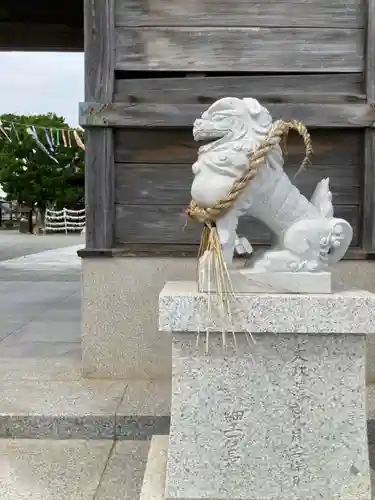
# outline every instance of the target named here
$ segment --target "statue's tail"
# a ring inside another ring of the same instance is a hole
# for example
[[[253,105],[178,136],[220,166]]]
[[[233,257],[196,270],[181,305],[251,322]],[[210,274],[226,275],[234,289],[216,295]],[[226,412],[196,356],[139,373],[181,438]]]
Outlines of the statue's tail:
[[[320,181],[317,185],[311,199],[311,202],[318,211],[322,215],[326,218],[332,218],[334,211],[332,201],[332,194],[329,188],[329,178],[325,178]]]

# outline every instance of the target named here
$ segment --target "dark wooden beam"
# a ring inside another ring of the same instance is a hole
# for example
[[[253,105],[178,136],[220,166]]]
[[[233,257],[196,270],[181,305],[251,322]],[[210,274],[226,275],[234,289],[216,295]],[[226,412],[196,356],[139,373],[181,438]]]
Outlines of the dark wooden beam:
[[[61,24],[56,25],[24,23],[4,22],[0,23],[0,51],[54,51],[77,52],[82,52],[84,47],[84,36],[82,28]]]
[[[43,24],[52,25],[62,24],[73,27],[78,27],[83,29],[83,0],[66,0],[62,1],[42,0],[1,0],[0,5],[0,23],[5,22],[35,24]]]
[[[111,248],[113,243],[115,215],[114,198],[115,198],[114,171],[113,130],[108,128],[87,129],[86,136],[85,175],[86,227],[86,247],[91,249],[100,248]],[[85,97],[86,101],[108,102],[112,99],[114,86],[115,45],[114,32],[115,0],[85,0],[84,22],[85,34]]]
[[[375,253],[375,133],[374,129],[366,129],[365,134],[364,174],[363,212],[363,243],[364,249],[370,253]],[[375,37],[374,33],[375,27],[375,0],[368,0],[367,25],[366,65],[366,87],[367,101],[369,105],[375,105]]]
[[[197,244],[148,244],[138,244],[127,244],[111,249],[100,249],[94,250],[86,249],[82,249],[77,252],[80,257],[85,258],[107,258],[125,257],[129,258],[170,257],[182,258],[191,257],[197,257],[199,248]],[[349,248],[342,260],[363,260],[367,259],[368,255],[362,248],[353,246]],[[268,249],[270,245],[262,245],[254,244],[253,247],[255,251]],[[235,257],[236,260],[245,261],[247,258],[239,257]]]

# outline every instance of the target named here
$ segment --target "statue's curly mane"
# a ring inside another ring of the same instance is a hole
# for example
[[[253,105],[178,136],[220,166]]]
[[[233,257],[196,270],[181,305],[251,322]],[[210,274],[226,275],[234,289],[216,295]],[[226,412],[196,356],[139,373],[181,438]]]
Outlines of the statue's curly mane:
[[[206,132],[211,133],[217,132],[223,123],[228,127],[220,138],[213,142],[209,148],[202,148],[204,153],[207,150],[214,150],[219,146],[229,143],[233,143],[235,148],[236,143],[241,143],[241,149],[250,151],[255,145],[266,137],[270,130],[272,125],[272,119],[267,110],[258,103],[255,99],[247,98],[242,99],[234,98],[223,98],[212,105],[201,117],[199,121],[205,124],[206,128]]]

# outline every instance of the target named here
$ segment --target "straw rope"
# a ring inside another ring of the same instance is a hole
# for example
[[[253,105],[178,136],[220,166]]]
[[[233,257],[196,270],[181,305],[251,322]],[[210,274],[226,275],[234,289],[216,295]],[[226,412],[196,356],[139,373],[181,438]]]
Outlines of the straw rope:
[[[275,123],[265,140],[261,143],[250,153],[248,167],[247,171],[239,178],[234,183],[226,198],[219,201],[212,207],[206,209],[199,207],[197,203],[192,199],[186,211],[187,215],[192,219],[209,227],[213,226],[215,221],[224,212],[230,208],[247,186],[250,181],[256,176],[258,170],[265,162],[266,157],[269,152],[275,145],[278,139],[282,139],[285,145],[288,134],[290,130],[295,130],[303,139],[305,147],[305,157],[299,170],[303,169],[309,163],[313,150],[310,136],[304,124],[298,121],[284,121],[280,120]]]

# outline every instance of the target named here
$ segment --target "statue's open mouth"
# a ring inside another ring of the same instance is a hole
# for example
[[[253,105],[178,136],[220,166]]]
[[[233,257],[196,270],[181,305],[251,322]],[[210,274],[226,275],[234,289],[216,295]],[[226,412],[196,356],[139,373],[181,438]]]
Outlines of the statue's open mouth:
[[[224,135],[223,131],[215,129],[215,123],[209,120],[198,119],[194,122],[193,131],[193,136],[195,141],[200,142],[211,142],[222,137]]]
[[[199,128],[193,130],[193,136],[195,141],[200,142],[209,143],[214,141],[220,138],[224,135],[221,131],[215,130],[205,130],[201,128],[197,129]]]

